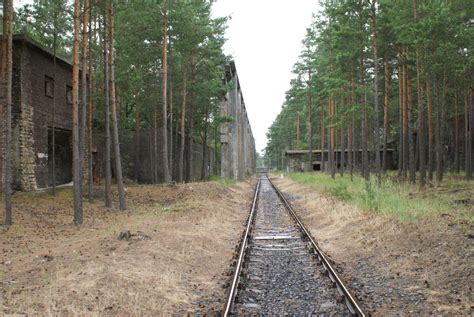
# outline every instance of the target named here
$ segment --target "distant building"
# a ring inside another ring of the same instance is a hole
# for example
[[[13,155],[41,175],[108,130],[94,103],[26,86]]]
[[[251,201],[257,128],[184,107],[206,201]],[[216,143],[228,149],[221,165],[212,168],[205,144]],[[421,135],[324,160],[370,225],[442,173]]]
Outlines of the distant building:
[[[224,121],[220,127],[221,155],[221,178],[242,179],[255,173],[256,169],[256,153],[255,142],[248,118],[244,100],[234,62],[232,61],[226,68],[226,75],[225,77],[226,83],[232,85],[221,104],[221,115],[229,120]]]
[[[56,184],[62,184],[72,182],[72,111],[71,107],[72,97],[72,66],[70,62],[60,57],[56,57],[56,76],[54,76],[53,55],[51,51],[24,35],[15,35],[13,40],[12,134],[13,154],[13,188],[29,191],[52,186],[52,142],[53,112],[54,114],[56,154]],[[55,98],[55,105],[53,110],[53,98]]]
[[[286,168],[288,172],[303,172],[305,165],[308,161],[308,150],[285,150],[286,162]],[[326,149],[323,154],[321,150],[312,150],[312,171],[321,171],[324,163],[326,170],[328,167],[329,152]],[[397,169],[397,159],[394,155],[395,150],[390,147],[387,151],[387,169]],[[360,166],[362,162],[362,150],[355,150],[353,153],[356,166]],[[341,155],[342,151],[339,149],[334,151],[335,153],[335,162],[338,170],[341,166]],[[344,168],[348,168],[347,164],[348,160],[348,150],[344,150]],[[371,156],[375,155],[373,151],[368,151],[370,157]],[[380,150],[381,159],[383,155],[383,150]]]

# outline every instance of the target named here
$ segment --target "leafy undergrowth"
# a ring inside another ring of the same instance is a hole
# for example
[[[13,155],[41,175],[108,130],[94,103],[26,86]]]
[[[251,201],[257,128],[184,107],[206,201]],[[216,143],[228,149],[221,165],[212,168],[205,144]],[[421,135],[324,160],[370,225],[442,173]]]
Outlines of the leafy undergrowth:
[[[292,173],[287,176],[292,180],[304,184],[317,187],[320,191],[333,196],[341,200],[355,205],[360,208],[373,212],[396,217],[403,221],[414,221],[431,212],[443,213],[449,211],[454,211],[460,221],[474,224],[474,218],[472,210],[474,193],[474,184],[449,175],[440,187],[428,186],[423,190],[406,182],[398,182],[393,174],[389,173],[384,175],[381,186],[376,185],[375,178],[368,182],[356,175],[352,182],[349,175],[342,176],[337,175],[333,180],[329,174],[321,173]]]
[[[212,176],[210,180],[218,183],[225,186],[229,186],[233,185],[237,183],[237,181],[233,179],[223,178],[216,176]]]

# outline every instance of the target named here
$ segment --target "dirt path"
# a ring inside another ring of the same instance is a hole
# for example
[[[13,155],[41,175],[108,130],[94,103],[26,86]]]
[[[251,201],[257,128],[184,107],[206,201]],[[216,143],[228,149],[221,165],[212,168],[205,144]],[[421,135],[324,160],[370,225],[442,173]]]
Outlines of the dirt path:
[[[105,210],[102,203],[86,204],[84,225],[79,229],[71,225],[72,219],[72,209],[63,207],[71,205],[70,189],[62,190],[54,199],[47,194],[17,194],[14,203],[15,224],[8,230],[0,227],[0,314],[57,315],[168,315],[172,313],[205,312],[221,309],[226,290],[225,284],[236,242],[240,237],[250,204],[253,183],[241,183],[228,187],[212,182],[173,186],[130,186],[127,190],[129,212],[125,214],[115,209]],[[134,235],[129,241],[116,239],[120,232],[128,229]]]
[[[441,214],[429,214],[416,223],[406,223],[383,216],[368,213],[320,193],[313,187],[298,184],[288,179],[275,179],[275,184],[289,197],[303,221],[324,250],[334,261],[339,273],[358,298],[364,310],[370,314],[379,316],[394,315],[470,315],[474,313],[474,298],[473,294],[474,276],[474,246],[472,238],[472,229],[453,221],[454,217],[449,210]]]

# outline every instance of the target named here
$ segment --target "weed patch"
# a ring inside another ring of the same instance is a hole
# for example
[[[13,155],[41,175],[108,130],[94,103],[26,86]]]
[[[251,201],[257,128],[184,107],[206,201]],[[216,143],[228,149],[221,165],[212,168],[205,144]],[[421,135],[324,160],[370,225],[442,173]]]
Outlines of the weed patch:
[[[324,173],[293,173],[288,175],[291,180],[317,188],[320,191],[335,197],[340,200],[350,203],[370,212],[378,213],[396,217],[403,221],[413,222],[430,212],[446,212],[455,210],[458,215],[469,215],[468,208],[470,207],[459,205],[453,205],[453,188],[456,194],[463,195],[469,195],[473,190],[473,184],[456,180],[446,183],[443,188],[438,188],[426,189],[422,191],[417,187],[404,182],[400,183],[392,180],[394,176],[389,173],[383,177],[382,185],[377,186],[374,178],[369,182],[358,176],[354,176],[353,181],[351,181],[349,176],[337,177],[333,180],[331,176]],[[465,219],[472,223],[472,214]]]

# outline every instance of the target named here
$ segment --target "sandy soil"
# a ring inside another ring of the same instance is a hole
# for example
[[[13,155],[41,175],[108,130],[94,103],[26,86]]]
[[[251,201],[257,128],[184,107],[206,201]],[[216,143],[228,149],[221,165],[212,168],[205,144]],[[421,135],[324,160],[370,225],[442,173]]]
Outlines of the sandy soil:
[[[78,315],[86,316],[105,315],[123,316],[138,315],[162,315],[217,311],[222,308],[227,289],[225,284],[229,278],[229,269],[236,244],[241,236],[250,205],[253,185],[250,181],[226,187],[214,182],[172,186],[131,186],[127,187],[128,213],[123,213],[115,209],[105,209],[102,202],[91,204],[85,203],[84,214],[84,224],[79,228],[72,225],[71,203],[70,189],[62,189],[54,199],[48,194],[16,194],[14,198],[14,225],[9,229],[0,226],[0,314],[57,315],[65,316]],[[117,239],[119,233],[127,229],[134,235],[129,241]]]
[[[363,309],[368,313],[375,316],[400,315],[474,315],[474,259],[473,226],[458,220],[453,209],[442,213],[429,213],[416,223],[407,223],[385,216],[368,213],[319,192],[313,187],[298,184],[288,179],[274,179],[275,184],[289,197],[298,213],[321,247],[334,261],[335,266],[343,279],[357,297]]]

